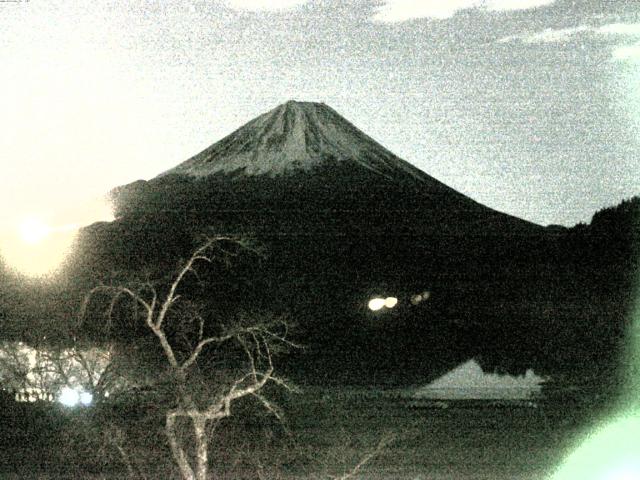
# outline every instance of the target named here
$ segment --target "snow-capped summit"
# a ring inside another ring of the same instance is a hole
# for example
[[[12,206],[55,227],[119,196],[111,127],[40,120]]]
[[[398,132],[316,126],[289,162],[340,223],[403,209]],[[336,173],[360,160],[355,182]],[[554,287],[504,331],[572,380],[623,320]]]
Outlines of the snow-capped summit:
[[[184,174],[196,177],[203,177],[219,173],[241,172],[245,175],[266,175],[272,177],[311,170],[328,161],[335,164],[352,163],[390,179],[408,175],[415,180],[431,182],[431,177],[399,158],[369,137],[324,103],[289,101],[256,118],[198,154],[163,174]]]
[[[308,210],[316,228],[327,228],[320,226],[326,221],[339,232],[348,225],[360,225],[368,231],[389,229],[390,223],[410,236],[438,230],[459,233],[477,229],[482,224],[484,231],[529,228],[528,223],[491,210],[460,193],[395,155],[356,127],[330,107],[322,103],[289,101],[248,122],[230,134],[184,162],[148,181],[141,180],[115,189],[111,192],[117,218],[134,211],[142,212],[182,211],[197,212],[204,218],[208,212],[226,213],[233,216],[237,212],[262,212],[266,207],[282,215],[291,210]],[[320,212],[358,212],[354,218],[338,220],[336,213],[321,221],[316,218]],[[302,224],[297,220],[283,223],[299,229]]]

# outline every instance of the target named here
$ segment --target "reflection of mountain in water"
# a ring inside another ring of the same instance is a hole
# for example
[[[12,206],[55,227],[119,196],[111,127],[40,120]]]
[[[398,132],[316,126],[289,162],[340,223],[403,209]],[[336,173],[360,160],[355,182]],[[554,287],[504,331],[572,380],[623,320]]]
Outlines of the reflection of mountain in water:
[[[415,399],[481,400],[506,399],[513,400],[534,398],[540,395],[545,379],[537,375],[529,368],[524,375],[518,375],[514,376],[507,374],[485,373],[475,360],[470,360],[427,385],[416,390]]]

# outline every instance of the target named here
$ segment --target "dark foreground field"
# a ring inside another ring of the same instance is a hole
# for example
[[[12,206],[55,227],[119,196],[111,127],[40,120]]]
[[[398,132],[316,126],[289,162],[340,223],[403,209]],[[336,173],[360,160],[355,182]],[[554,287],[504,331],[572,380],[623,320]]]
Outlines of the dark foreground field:
[[[364,468],[360,478],[391,479],[487,479],[531,479],[546,478],[569,450],[587,423],[587,406],[578,402],[563,403],[493,402],[409,402],[402,399],[371,395],[366,392],[334,392],[325,403],[319,393],[306,401],[316,415],[304,415],[302,411],[293,416],[299,442],[316,451],[319,459],[324,457],[327,472],[334,474],[342,473],[366,452],[374,450],[379,439],[389,434],[393,439],[371,463]],[[336,467],[342,462],[342,469]]]
[[[375,450],[382,439],[384,444],[376,456],[363,466],[354,478],[369,479],[457,480],[476,479],[497,480],[544,479],[554,470],[588,424],[589,410],[582,402],[540,402],[536,404],[499,402],[411,402],[395,394],[365,389],[323,389],[315,387],[304,389],[302,393],[288,397],[283,401],[289,434],[270,418],[259,413],[249,423],[238,418],[217,427],[212,434],[213,470],[219,474],[213,478],[238,479],[246,478],[305,479],[338,478]],[[48,479],[71,478],[106,479],[127,478],[127,473],[112,437],[105,438],[105,429],[92,435],[104,439],[97,443],[78,430],[85,428],[90,432],[91,412],[70,412],[56,406],[27,407],[23,408],[39,408],[40,412],[30,418],[9,417],[7,408],[1,413],[3,430],[0,454],[0,479]],[[144,475],[139,478],[176,478],[166,448],[159,418],[144,420],[129,413],[121,421],[147,421],[145,429],[120,440]],[[117,431],[110,427],[107,437]]]

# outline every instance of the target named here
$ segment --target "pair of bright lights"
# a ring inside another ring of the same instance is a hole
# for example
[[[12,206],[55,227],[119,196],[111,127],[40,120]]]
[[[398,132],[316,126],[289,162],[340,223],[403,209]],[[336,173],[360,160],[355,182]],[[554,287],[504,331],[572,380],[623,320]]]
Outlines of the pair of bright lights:
[[[373,311],[378,311],[384,308],[388,308],[389,309],[394,308],[397,304],[399,300],[395,297],[390,297],[382,298],[378,297],[370,300],[368,304],[368,308]]]
[[[79,405],[87,406],[91,404],[93,400],[93,396],[91,393],[81,390],[66,387],[62,389],[58,400],[61,404],[68,407],[73,407]]]

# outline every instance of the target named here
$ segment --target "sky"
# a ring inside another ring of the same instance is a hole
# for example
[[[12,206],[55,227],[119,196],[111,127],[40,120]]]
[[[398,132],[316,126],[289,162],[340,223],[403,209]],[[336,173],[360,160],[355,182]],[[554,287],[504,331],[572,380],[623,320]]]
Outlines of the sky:
[[[640,7],[634,0],[449,0],[445,1],[375,0],[184,0],[90,1],[25,0],[0,2],[0,237],[5,237],[3,251],[24,249],[6,239],[30,222],[49,232],[71,232],[79,225],[110,217],[100,197],[116,186],[152,177],[180,163],[258,115],[290,99],[325,102],[394,153],[448,185],[490,207],[543,225],[588,222],[595,211],[640,193]]]

